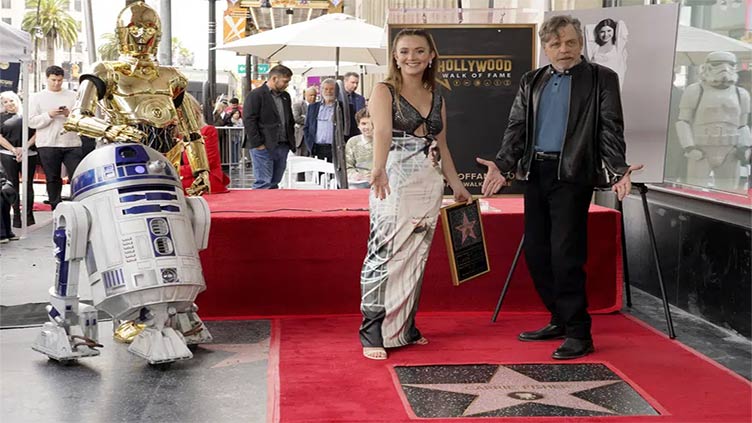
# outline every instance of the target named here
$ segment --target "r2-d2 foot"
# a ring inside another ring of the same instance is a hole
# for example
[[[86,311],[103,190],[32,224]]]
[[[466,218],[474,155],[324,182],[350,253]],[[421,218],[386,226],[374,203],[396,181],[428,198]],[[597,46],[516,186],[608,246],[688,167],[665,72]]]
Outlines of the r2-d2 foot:
[[[94,307],[87,305],[81,305],[80,314],[66,321],[51,304],[47,309],[51,321],[44,324],[41,331],[32,345],[32,349],[46,355],[50,358],[62,362],[67,362],[81,358],[99,355],[102,345],[97,342],[97,312]]]
[[[187,344],[191,345],[209,343],[213,342],[213,338],[209,331],[197,314],[198,307],[195,303],[185,312],[177,314],[174,319],[175,323],[175,329],[183,335]]]

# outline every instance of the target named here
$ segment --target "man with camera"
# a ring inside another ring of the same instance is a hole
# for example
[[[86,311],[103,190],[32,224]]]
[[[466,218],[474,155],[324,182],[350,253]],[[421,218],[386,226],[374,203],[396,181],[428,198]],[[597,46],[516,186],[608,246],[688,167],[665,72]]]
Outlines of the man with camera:
[[[31,97],[29,115],[29,126],[37,130],[36,135],[36,143],[40,160],[45,174],[47,192],[50,204],[54,210],[61,201],[62,180],[61,175],[61,165],[65,165],[69,177],[73,175],[82,158],[81,139],[75,132],[63,132],[63,126],[76,100],[76,93],[62,87],[64,72],[61,67],[53,65],[46,68],[47,85],[46,90],[36,93]]]

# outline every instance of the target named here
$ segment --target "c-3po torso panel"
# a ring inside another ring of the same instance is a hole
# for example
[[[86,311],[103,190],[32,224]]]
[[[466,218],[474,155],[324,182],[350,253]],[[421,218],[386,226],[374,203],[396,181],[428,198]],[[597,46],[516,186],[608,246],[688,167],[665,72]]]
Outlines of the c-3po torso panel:
[[[175,146],[177,134],[176,130],[179,118],[177,109],[181,106],[187,79],[180,72],[173,68],[157,66],[153,67],[133,67],[125,62],[99,62],[90,76],[97,87],[100,108],[107,117],[111,124],[123,124],[132,126],[146,133],[147,137],[143,143],[165,155]]]

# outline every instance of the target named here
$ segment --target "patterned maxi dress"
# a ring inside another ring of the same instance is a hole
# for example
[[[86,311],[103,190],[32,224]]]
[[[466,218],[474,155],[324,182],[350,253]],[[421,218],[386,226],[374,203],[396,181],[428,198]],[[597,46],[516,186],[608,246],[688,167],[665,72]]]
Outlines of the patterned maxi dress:
[[[360,338],[364,347],[398,347],[420,340],[421,335],[415,326],[415,318],[425,266],[439,214],[444,185],[441,171],[427,155],[430,138],[441,132],[443,128],[441,117],[442,97],[434,91],[431,111],[425,118],[408,102],[402,96],[396,97],[392,87],[388,85],[392,95],[393,138],[386,166],[391,193],[383,200],[376,199],[372,191],[370,197],[370,232],[367,252],[361,272],[361,309],[363,320],[360,330]],[[426,138],[412,135],[425,124]]]

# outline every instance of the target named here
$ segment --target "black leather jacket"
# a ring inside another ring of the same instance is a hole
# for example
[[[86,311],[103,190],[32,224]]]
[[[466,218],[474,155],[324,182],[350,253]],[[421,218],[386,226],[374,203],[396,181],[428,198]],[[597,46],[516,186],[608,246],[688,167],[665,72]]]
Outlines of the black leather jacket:
[[[582,61],[567,71],[572,77],[567,127],[559,162],[558,176],[560,180],[573,183],[605,187],[617,182],[627,171],[629,167],[625,161],[625,145],[619,83],[617,74],[608,68],[587,61],[582,56]],[[555,70],[549,65],[526,73],[521,80],[520,87],[511,109],[507,128],[504,134],[502,144],[495,161],[502,174],[511,176],[515,171],[517,179],[527,179],[534,153],[536,116],[541,92]]]

